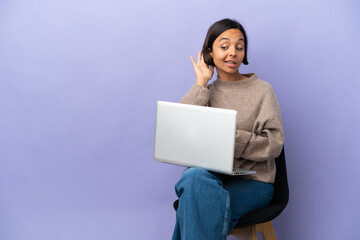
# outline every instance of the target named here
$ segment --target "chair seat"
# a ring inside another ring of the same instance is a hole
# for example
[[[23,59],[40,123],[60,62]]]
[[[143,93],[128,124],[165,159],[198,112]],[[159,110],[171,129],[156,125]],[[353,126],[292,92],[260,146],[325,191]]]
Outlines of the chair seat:
[[[285,207],[279,204],[273,204],[268,207],[254,211],[243,216],[239,221],[236,226],[236,228],[240,228],[249,226],[270,221],[275,218],[281,213],[284,208]]]

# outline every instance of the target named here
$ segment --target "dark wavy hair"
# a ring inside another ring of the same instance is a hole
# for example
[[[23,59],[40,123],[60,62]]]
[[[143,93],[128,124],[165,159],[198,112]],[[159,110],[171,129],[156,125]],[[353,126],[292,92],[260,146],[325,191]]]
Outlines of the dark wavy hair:
[[[213,49],[213,44],[216,38],[221,34],[226,31],[230,29],[239,29],[243,35],[244,37],[244,42],[245,54],[242,63],[246,65],[248,64],[247,57],[247,48],[248,42],[247,37],[245,31],[243,27],[238,21],[226,18],[216,22],[210,27],[208,31],[203,45],[202,54],[203,54],[205,63],[209,65],[215,66],[215,65],[211,56],[210,53]]]

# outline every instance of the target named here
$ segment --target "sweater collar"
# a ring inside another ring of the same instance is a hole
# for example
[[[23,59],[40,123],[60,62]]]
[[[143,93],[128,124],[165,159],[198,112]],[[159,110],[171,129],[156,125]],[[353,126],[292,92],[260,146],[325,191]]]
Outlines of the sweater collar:
[[[221,86],[240,86],[244,87],[249,85],[253,83],[256,79],[258,79],[256,74],[254,73],[248,73],[246,74],[242,74],[247,77],[248,77],[247,79],[235,81],[225,81],[220,79],[218,75],[217,77],[218,78],[214,81]]]

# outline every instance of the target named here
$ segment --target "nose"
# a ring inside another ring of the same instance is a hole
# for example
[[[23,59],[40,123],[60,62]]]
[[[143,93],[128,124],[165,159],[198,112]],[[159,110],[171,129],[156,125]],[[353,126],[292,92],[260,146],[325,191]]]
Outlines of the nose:
[[[236,55],[236,47],[232,47],[231,49],[230,47],[230,56],[231,56],[235,57]]]

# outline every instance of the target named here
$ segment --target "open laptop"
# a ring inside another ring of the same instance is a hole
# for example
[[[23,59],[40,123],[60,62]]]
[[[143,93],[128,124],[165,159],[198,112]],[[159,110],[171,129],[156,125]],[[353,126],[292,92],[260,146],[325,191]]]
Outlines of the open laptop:
[[[233,110],[219,108],[207,107],[178,103],[158,101],[157,105],[155,135],[154,154],[154,159],[158,161],[173,164],[190,167],[200,167],[212,171],[230,175],[241,175],[254,174],[257,172],[243,169],[234,169],[234,154],[237,112]]]

